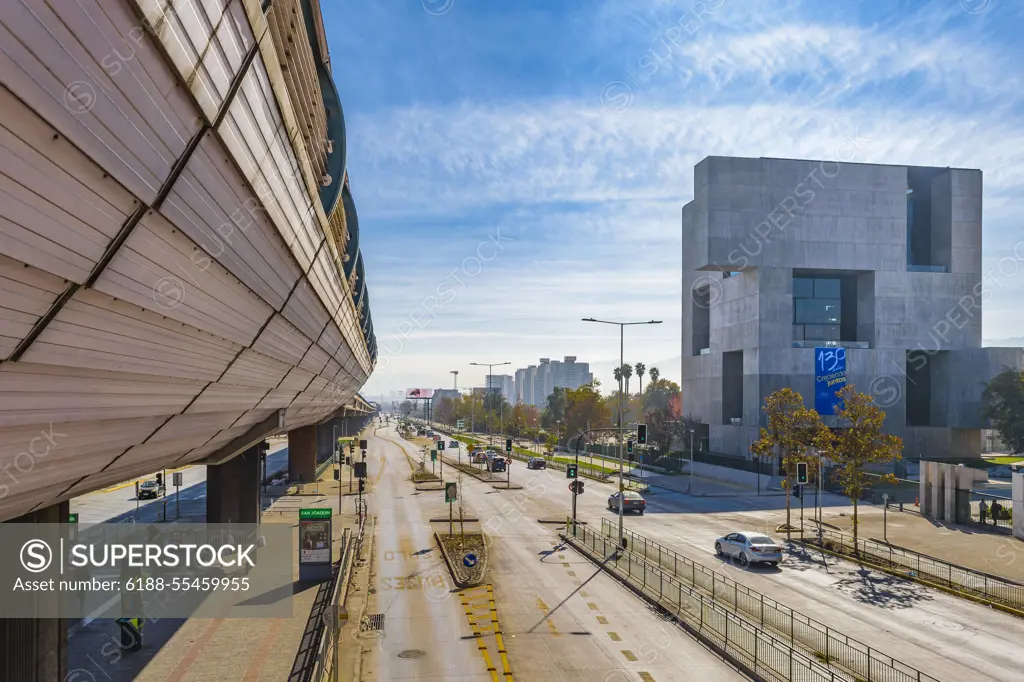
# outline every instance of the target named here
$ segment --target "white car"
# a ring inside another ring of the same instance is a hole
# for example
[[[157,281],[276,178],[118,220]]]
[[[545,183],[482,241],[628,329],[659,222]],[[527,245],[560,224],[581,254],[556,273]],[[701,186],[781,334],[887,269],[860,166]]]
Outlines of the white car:
[[[776,567],[783,559],[781,545],[762,533],[750,531],[731,533],[715,541],[715,553],[721,557],[735,557],[743,567],[753,563],[767,563]]]

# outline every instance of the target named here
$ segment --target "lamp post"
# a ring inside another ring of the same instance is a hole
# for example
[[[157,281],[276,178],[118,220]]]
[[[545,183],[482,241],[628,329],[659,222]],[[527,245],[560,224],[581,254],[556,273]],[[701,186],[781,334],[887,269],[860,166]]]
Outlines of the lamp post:
[[[481,363],[471,362],[470,365],[477,366],[484,366],[488,367],[488,377],[487,386],[485,392],[485,400],[492,387],[492,380],[493,376],[492,369],[495,366],[511,365],[510,361],[500,363]],[[501,422],[503,419],[503,401],[499,401],[499,430],[501,427]],[[493,425],[489,430],[489,447],[493,447]]]
[[[619,463],[618,499],[619,503],[618,516],[619,546],[623,548],[624,540],[624,497],[623,474],[623,461],[624,457],[623,446],[623,418],[624,406],[623,379],[620,371],[619,388],[619,415],[618,419]],[[593,318],[583,318],[581,321],[617,325],[620,329],[620,369],[624,363],[624,326],[647,324],[661,324],[659,320],[652,320],[640,322],[619,322],[600,320]]]
[[[689,429],[690,439],[690,460],[689,475],[688,492],[692,494],[693,473],[694,459],[694,429]]]

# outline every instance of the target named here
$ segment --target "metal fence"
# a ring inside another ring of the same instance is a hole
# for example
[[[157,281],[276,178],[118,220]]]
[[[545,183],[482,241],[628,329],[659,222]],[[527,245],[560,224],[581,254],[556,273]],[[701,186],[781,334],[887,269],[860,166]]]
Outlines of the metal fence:
[[[834,670],[796,649],[791,644],[752,624],[649,561],[632,552],[617,552],[614,539],[580,524],[573,524],[568,531],[571,537],[599,563],[675,616],[706,642],[711,644],[753,673],[756,678],[770,682],[854,682],[854,677]]]
[[[956,508],[958,517],[957,523],[973,523],[992,527],[1000,532],[1012,533],[1012,499],[1002,496],[986,493],[961,490],[957,490]]]
[[[806,615],[796,611],[737,582],[662,545],[630,531],[625,530],[629,551],[639,554],[672,572],[675,576],[719,602],[750,619],[758,626],[767,629],[816,656],[821,661],[837,665],[856,675],[856,679],[868,682],[936,682],[934,678],[896,660],[865,644],[851,638]],[[617,529],[606,519],[602,519],[601,531],[608,536],[617,535]]]
[[[908,572],[910,578],[917,577],[939,583],[955,590],[1005,604],[1024,611],[1024,585],[1011,580],[947,562],[930,556],[869,539],[858,538],[855,546],[852,536],[819,525],[819,531],[801,532],[802,539],[811,544],[817,544],[816,532],[820,532],[824,548],[846,556],[861,555],[890,568]]]

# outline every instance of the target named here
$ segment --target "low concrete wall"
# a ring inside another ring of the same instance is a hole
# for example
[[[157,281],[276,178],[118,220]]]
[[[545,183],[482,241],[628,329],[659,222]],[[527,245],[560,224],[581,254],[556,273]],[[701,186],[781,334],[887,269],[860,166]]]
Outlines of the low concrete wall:
[[[693,462],[693,475],[710,479],[733,483],[755,488],[759,485],[761,490],[780,487],[781,477],[755,473],[701,462]],[[684,460],[682,470],[684,475],[689,472],[690,462]]]

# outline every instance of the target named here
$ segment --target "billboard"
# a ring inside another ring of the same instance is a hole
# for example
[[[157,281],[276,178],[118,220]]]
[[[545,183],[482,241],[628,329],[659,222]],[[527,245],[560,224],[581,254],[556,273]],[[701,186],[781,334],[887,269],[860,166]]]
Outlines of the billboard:
[[[415,388],[413,389],[407,389],[406,398],[411,399],[421,398],[423,399],[432,398],[435,389],[419,388]]]
[[[821,415],[835,415],[839,401],[836,394],[847,384],[846,348],[815,348],[814,360],[815,364],[815,410]]]

